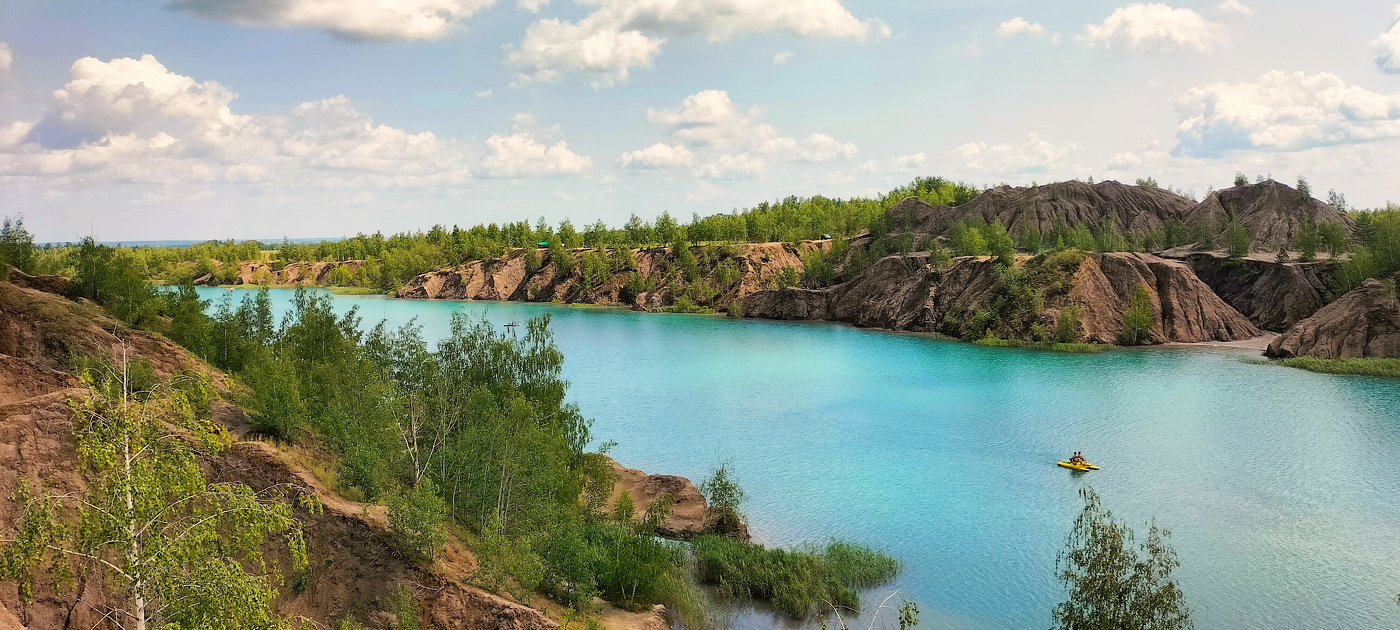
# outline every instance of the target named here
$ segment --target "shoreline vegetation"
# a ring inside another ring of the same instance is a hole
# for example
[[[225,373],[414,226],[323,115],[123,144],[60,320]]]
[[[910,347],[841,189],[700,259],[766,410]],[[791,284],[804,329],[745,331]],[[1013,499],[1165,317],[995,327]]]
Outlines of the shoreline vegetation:
[[[1326,359],[1311,357],[1303,357],[1272,359],[1245,357],[1244,362],[1256,365],[1272,365],[1305,370],[1318,373],[1341,375],[1378,377],[1400,379],[1400,359],[1371,357],[1365,358]]]

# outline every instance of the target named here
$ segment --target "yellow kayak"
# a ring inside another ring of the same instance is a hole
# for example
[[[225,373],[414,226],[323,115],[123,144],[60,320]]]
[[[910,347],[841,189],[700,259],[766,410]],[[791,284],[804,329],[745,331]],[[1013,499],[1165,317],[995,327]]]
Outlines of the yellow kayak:
[[[1082,463],[1073,463],[1066,461],[1056,462],[1059,466],[1079,471],[1098,470],[1099,467],[1086,462]]]

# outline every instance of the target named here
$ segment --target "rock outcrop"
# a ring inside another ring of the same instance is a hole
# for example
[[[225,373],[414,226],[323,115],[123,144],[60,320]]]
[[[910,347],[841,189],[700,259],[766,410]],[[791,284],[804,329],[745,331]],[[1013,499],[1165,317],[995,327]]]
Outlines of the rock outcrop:
[[[1223,242],[1226,226],[1233,219],[1238,220],[1250,235],[1252,251],[1276,251],[1282,246],[1292,246],[1300,230],[1309,223],[1316,225],[1335,223],[1342,225],[1348,240],[1354,240],[1355,222],[1345,213],[1284,184],[1270,180],[1261,183],[1229,188],[1213,192],[1206,199],[1186,213],[1185,220],[1189,226],[1207,222],[1218,230],[1218,242]]]
[[[957,257],[944,270],[928,267],[926,254],[886,257],[848,282],[824,290],[788,289],[755,293],[744,301],[745,316],[772,319],[809,319],[839,321],[859,326],[966,336],[969,324],[983,314],[1007,308],[1008,282],[994,261],[985,257]],[[1056,314],[1065,306],[1078,305],[1081,311],[1080,340],[1095,343],[1116,343],[1121,333],[1123,314],[1139,286],[1147,288],[1156,324],[1150,336],[1149,343],[1245,340],[1263,335],[1257,327],[1214,294],[1184,263],[1146,254],[1106,253],[1083,255],[1082,260],[1066,259],[1072,266],[1039,290],[1044,310],[1024,325],[1054,326]],[[1029,328],[1004,332],[1029,341]],[[1017,266],[1048,265],[1021,257]]]
[[[611,510],[624,491],[633,499],[636,514],[639,519],[657,499],[663,496],[669,496],[672,502],[667,517],[658,525],[657,534],[675,540],[688,540],[698,534],[710,532],[712,528],[705,498],[693,483],[687,478],[672,475],[654,474],[650,475],[640,470],[625,467],[609,459],[617,478],[605,508]],[[740,537],[748,539],[746,527]]]
[[[217,270],[213,273],[206,273],[194,279],[194,285],[215,286],[222,284],[251,285],[327,286],[338,284],[337,271],[343,274],[345,278],[351,278],[363,268],[365,261],[361,260],[344,261],[294,262],[278,268],[265,261],[246,261],[239,263],[238,268],[231,276],[222,273],[223,263],[216,261],[209,263]]]
[[[561,273],[544,249],[536,250],[541,264],[536,271],[529,271],[523,249],[502,257],[422,274],[412,279],[396,292],[396,297],[407,299],[449,299],[607,304],[624,304],[642,310],[672,302],[672,283],[679,277],[671,247],[633,250],[636,270],[610,270],[591,287],[584,287],[582,264],[576,260],[570,273]],[[826,241],[808,241],[795,247],[782,243],[740,244],[723,248],[691,247],[702,276],[716,291],[711,297],[693,300],[703,306],[720,307],[769,286],[787,269],[799,275],[803,266],[802,255],[808,251],[830,246]],[[736,277],[725,284],[719,277],[718,269],[721,264],[732,264]],[[626,285],[634,273],[644,280],[645,290],[630,294]],[[577,249],[569,253],[576,259],[593,250]]]
[[[1222,299],[1261,329],[1280,332],[1311,316],[1328,303],[1332,296],[1330,288],[1338,265],[1332,261],[1318,261],[1306,263],[1282,263],[1253,259],[1231,259],[1218,253],[1192,252],[1169,257],[1181,259]]]
[[[1280,336],[1269,345],[1266,354],[1273,358],[1313,357],[1327,359],[1362,358],[1400,358],[1400,303],[1395,294],[1394,284],[1370,279],[1305,320],[1299,322]]]
[[[1182,220],[1195,204],[1192,200],[1158,188],[1131,186],[1112,181],[1090,184],[1074,181],[1031,187],[1004,186],[990,189],[967,203],[956,207],[934,206],[913,197],[895,204],[889,214],[892,230],[906,226],[916,233],[943,236],[954,222],[976,216],[988,224],[998,221],[1014,234],[1033,225],[1045,234],[1058,225],[1098,227],[1106,219],[1121,233],[1141,236],[1160,228],[1167,219]]]

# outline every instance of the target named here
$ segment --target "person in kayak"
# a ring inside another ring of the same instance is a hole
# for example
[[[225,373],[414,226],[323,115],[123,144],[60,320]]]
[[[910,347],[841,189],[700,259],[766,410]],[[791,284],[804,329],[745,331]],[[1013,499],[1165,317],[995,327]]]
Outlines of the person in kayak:
[[[1068,461],[1074,464],[1080,464],[1086,461],[1080,452],[1076,451],[1071,457]]]

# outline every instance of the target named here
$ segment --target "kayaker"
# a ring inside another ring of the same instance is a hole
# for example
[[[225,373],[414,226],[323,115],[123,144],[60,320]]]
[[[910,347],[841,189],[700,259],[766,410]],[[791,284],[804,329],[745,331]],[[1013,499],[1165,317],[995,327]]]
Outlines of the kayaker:
[[[1083,463],[1085,459],[1080,452],[1076,451],[1069,460],[1070,463],[1078,464]]]

